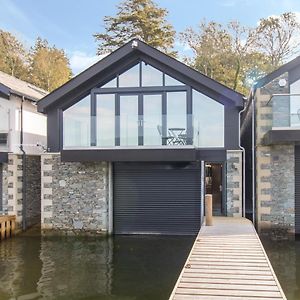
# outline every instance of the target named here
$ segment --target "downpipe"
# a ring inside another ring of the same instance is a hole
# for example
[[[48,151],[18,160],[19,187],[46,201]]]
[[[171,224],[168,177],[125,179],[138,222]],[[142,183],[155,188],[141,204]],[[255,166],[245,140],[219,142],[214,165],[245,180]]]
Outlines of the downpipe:
[[[245,165],[246,167],[245,160],[245,149],[241,144],[241,114],[246,110],[246,106],[244,105],[243,109],[240,111],[239,112],[239,127],[238,125],[239,131],[239,147],[241,151],[242,149],[242,216],[245,217],[246,215],[245,210]],[[242,98],[245,100],[246,100],[246,98]]]
[[[27,184],[26,179],[27,175],[26,174],[26,153],[23,146],[24,141],[23,130],[23,110],[24,96],[23,96],[21,101],[21,105],[20,112],[21,113],[20,120],[20,150],[22,153],[22,179],[22,227],[23,231],[25,231],[27,226],[26,221],[26,207],[27,209],[26,188]]]

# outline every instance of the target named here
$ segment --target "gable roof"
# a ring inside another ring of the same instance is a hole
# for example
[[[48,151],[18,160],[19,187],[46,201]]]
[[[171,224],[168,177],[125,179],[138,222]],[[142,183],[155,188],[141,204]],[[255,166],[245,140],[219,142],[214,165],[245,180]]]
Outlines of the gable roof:
[[[244,104],[243,95],[210,78],[199,72],[189,67],[183,63],[167,55],[139,40],[135,39],[130,41],[121,47],[93,65],[57,89],[40,100],[38,104],[38,112],[46,112],[49,107],[55,105],[55,103],[76,89],[85,84],[85,82],[97,77],[101,73],[115,65],[119,62],[131,56],[142,54],[162,64],[187,77],[226,98],[238,107],[243,107]]]
[[[285,64],[280,67],[274,71],[270,73],[264,77],[258,80],[256,84],[254,85],[254,89],[256,88],[260,88],[264,86],[286,72],[288,72],[294,69],[295,68],[300,66],[300,56],[297,56],[296,58]]]
[[[19,96],[23,96],[27,99],[35,102],[37,101],[48,94],[48,92],[25,81],[19,79],[15,77],[0,71],[0,92],[1,92],[6,95],[9,96],[9,94],[14,94]]]

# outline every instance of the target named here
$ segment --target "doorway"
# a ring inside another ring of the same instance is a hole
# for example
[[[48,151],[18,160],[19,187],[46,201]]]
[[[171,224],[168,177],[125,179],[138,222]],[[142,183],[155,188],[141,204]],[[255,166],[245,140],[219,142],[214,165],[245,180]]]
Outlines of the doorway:
[[[206,163],[205,166],[205,193],[208,194],[212,194],[213,204],[213,215],[216,216],[221,216],[225,215],[225,210],[223,198],[223,164],[221,163]]]

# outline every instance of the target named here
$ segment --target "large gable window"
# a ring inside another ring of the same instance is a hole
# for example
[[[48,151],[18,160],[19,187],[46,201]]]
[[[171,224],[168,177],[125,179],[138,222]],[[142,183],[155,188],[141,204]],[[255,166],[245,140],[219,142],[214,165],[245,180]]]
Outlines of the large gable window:
[[[96,118],[97,131],[96,129],[97,140],[96,145],[100,147],[108,147],[116,145],[115,144],[115,94],[98,94],[96,97],[96,107],[97,111]]]
[[[142,61],[125,71],[119,74],[116,74],[116,77],[104,84],[101,88],[110,88],[119,87],[123,88],[134,87],[151,87],[158,86],[156,87],[165,86],[184,86],[184,83],[172,77],[167,74],[162,72],[149,64]]]
[[[138,147],[142,146],[151,147],[182,147],[191,146],[207,148],[224,147],[224,106],[218,102],[197,91],[173,77],[144,62],[140,62],[112,78],[100,88],[92,89],[90,95],[64,111],[63,115],[64,141],[64,147],[68,148],[77,147],[96,147],[101,148],[124,147]]]
[[[195,147],[224,147],[224,106],[221,104],[210,98],[205,95],[193,90],[193,112],[194,142]]]
[[[89,95],[72,106],[63,112],[63,141],[65,147],[90,147],[90,128],[91,120],[90,99],[90,95]]]

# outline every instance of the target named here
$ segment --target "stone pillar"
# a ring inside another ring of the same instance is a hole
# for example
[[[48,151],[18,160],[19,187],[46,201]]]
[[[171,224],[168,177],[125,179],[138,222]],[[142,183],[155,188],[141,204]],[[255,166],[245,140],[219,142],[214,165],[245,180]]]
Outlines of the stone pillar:
[[[242,151],[240,150],[227,150],[226,178],[227,182],[226,187],[226,193],[227,199],[226,203],[227,209],[227,216],[234,217],[242,217],[242,207],[243,197],[242,193],[243,175]]]
[[[16,215],[16,231],[21,230],[22,226],[22,207],[23,209],[22,200],[22,185],[23,175],[22,156],[18,154],[8,154],[7,177],[7,211],[8,215]]]
[[[0,212],[0,213],[5,214],[7,214],[8,196],[8,163],[2,163],[2,212]]]
[[[52,198],[52,167],[53,155],[55,154],[42,154],[41,157],[41,229],[52,229],[53,227],[51,221],[53,208],[52,203],[53,205]]]

